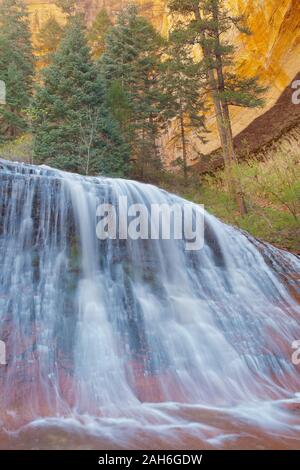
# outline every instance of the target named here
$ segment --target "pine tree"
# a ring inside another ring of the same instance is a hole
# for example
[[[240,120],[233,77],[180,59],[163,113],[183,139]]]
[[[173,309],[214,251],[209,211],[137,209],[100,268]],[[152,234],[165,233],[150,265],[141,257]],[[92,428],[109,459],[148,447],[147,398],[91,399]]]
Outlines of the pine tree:
[[[58,6],[67,17],[73,16],[76,14],[77,8],[77,0],[56,0],[55,2],[56,6]]]
[[[241,214],[247,212],[240,183],[236,174],[236,167],[237,161],[234,149],[233,135],[229,110],[229,106],[256,107],[263,105],[262,94],[266,89],[259,85],[257,77],[242,79],[235,72],[233,53],[234,49],[233,45],[228,43],[226,34],[234,26],[238,28],[241,33],[249,34],[243,17],[234,17],[226,10],[223,0],[169,0],[168,4],[170,11],[184,16],[185,20],[178,25],[185,37],[186,43],[200,46],[203,58],[202,63],[205,70],[207,83],[213,102],[223,154],[229,189],[237,201]]]
[[[204,141],[205,123],[205,110],[203,94],[203,90],[200,85],[203,80],[203,71],[201,65],[193,60],[190,47],[185,45],[180,31],[175,31],[170,36],[167,52],[167,57],[163,62],[161,68],[163,73],[163,77],[162,81],[165,95],[165,100],[161,115],[164,121],[175,120],[172,131],[172,140],[180,144],[182,156],[175,160],[174,164],[179,166],[183,171],[185,182],[187,182],[188,174],[188,150],[192,143],[190,137],[192,132],[193,138],[198,137],[202,142]]]
[[[111,102],[123,106],[118,111],[114,110],[115,115],[119,115],[122,127],[128,141],[131,145],[131,154],[139,170],[139,175],[142,179],[147,171],[152,171],[161,168],[161,161],[157,145],[157,139],[159,131],[158,117],[160,112],[161,97],[159,85],[159,68],[162,51],[162,39],[151,24],[144,18],[138,15],[136,7],[131,6],[121,12],[114,27],[109,32],[107,37],[106,48],[100,62],[100,71],[106,80],[108,92]]]
[[[126,169],[128,150],[122,139],[120,130],[118,125],[109,112],[106,102],[104,85],[98,76],[96,68],[91,60],[82,19],[76,15],[70,19],[65,34],[57,51],[53,56],[51,65],[42,71],[43,83],[38,87],[32,108],[33,128],[35,139],[35,158],[40,163],[48,163],[63,169],[89,174],[123,175]]]
[[[6,105],[0,107],[0,140],[14,139],[28,128],[26,110],[28,107],[31,99],[34,70],[34,63],[28,17],[26,7],[22,0],[3,0],[0,7],[0,80],[4,81],[6,86]]]
[[[88,37],[92,53],[92,58],[97,59],[104,53],[105,47],[106,36],[109,30],[112,26],[112,22],[105,8],[104,8],[99,11],[94,20],[88,34]]]
[[[52,15],[43,25],[39,31],[37,38],[38,45],[39,61],[43,66],[48,66],[51,60],[51,57],[58,47],[63,34],[63,28]]]

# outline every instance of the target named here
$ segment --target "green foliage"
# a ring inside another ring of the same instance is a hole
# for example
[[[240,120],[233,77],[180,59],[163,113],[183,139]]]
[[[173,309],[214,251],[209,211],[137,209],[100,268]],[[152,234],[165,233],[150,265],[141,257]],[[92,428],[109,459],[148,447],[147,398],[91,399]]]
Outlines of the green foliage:
[[[110,108],[113,115],[120,124],[122,130],[126,133],[127,125],[131,117],[132,112],[129,100],[127,95],[126,95],[123,87],[121,81],[115,80],[110,84],[107,92],[107,96],[108,104]]]
[[[57,49],[63,34],[63,29],[57,21],[52,15],[43,25],[39,31],[37,36],[37,40],[39,45],[38,49],[43,65],[49,65],[52,55]]]
[[[177,31],[170,36],[167,52],[167,57],[163,62],[161,68],[163,72],[163,85],[168,106],[163,107],[162,114],[165,119],[170,119],[177,118],[182,114],[188,117],[188,127],[193,130],[201,137],[204,129],[204,116],[203,89],[200,87],[203,82],[203,71],[200,64],[194,62],[190,49],[186,47],[182,40],[181,36]]]
[[[240,181],[243,187],[247,205],[251,209],[246,215],[240,216],[227,190],[226,177],[224,170],[219,170],[212,176],[203,176],[201,181],[197,178],[190,176],[187,186],[181,176],[164,174],[156,176],[156,183],[168,190],[177,193],[187,199],[200,204],[204,204],[206,209],[227,223],[235,225],[257,237],[284,248],[295,251],[300,253],[299,237],[300,233],[300,171],[298,141],[293,144],[283,145],[272,151],[263,159],[253,159],[240,163],[238,168]]]
[[[287,212],[300,224],[300,174],[299,155],[298,151],[292,148],[292,146],[279,148],[274,157],[260,161],[252,159],[247,166],[243,167],[242,176],[245,192],[252,206],[256,204],[256,197],[259,193],[263,199],[267,201],[269,206],[280,206]]]
[[[67,16],[71,16],[75,14],[76,10],[76,0],[56,0],[55,3]]]
[[[138,15],[135,7],[129,7],[119,14],[116,25],[107,34],[106,49],[99,64],[100,72],[106,81],[109,99],[113,107],[113,113],[118,118],[127,141],[131,146],[132,157],[136,162],[142,176],[149,167],[160,167],[161,163],[156,141],[159,129],[159,116],[162,97],[159,82],[159,70],[162,51],[162,39],[151,24],[144,18]],[[117,109],[120,104],[121,109]]]
[[[262,95],[267,89],[260,85],[257,77],[247,77],[243,79],[236,74],[236,57],[234,57],[234,46],[228,42],[226,33],[234,26],[242,33],[246,34],[250,34],[244,16],[233,16],[227,10],[224,0],[169,0],[168,5],[171,12],[178,13],[185,15],[185,21],[179,20],[177,24],[177,28],[181,33],[182,41],[187,44],[200,46],[203,53],[202,66],[207,73],[210,69],[214,72],[218,85],[218,89],[213,91],[218,94],[221,101],[229,105],[247,107],[258,107],[263,105]]]
[[[198,8],[199,4],[199,0],[170,0],[168,4],[168,6],[171,12],[176,12],[184,15],[185,14],[189,14],[193,12],[194,10]]]
[[[260,85],[257,77],[246,78],[242,79],[235,74],[228,71],[225,75],[225,80],[226,86],[224,91],[220,91],[220,95],[221,99],[225,101],[229,105],[245,107],[249,108],[253,108],[262,107],[264,104],[264,100],[262,96],[266,91],[266,87]]]
[[[109,111],[106,100],[104,84],[97,74],[96,68],[91,60],[83,23],[80,17],[75,16],[71,18],[59,48],[53,56],[51,65],[42,72],[43,82],[37,89],[32,109],[32,117],[35,142],[34,150],[37,163],[48,163],[63,169],[89,174],[123,175],[126,171],[128,150],[122,138],[118,124]]]
[[[108,14],[107,10],[104,8],[99,11],[94,20],[88,34],[88,38],[92,53],[92,58],[97,59],[104,53],[105,49],[106,36],[109,30],[112,26],[112,22]]]
[[[175,166],[181,166],[186,177],[187,175],[187,153],[193,147],[195,138],[200,139],[203,143],[206,130],[205,125],[205,110],[203,92],[203,72],[201,64],[195,62],[191,53],[191,48],[183,42],[181,31],[177,30],[170,35],[166,53],[166,57],[161,66],[162,76],[162,85],[165,96],[161,112],[162,122],[167,123],[171,120],[173,121],[172,135],[172,139],[180,149],[182,156],[178,158],[173,162]],[[192,132],[193,139],[190,138]]]
[[[31,134],[24,134],[12,141],[8,141],[0,145],[0,156],[5,159],[14,161],[20,161],[28,163],[33,163],[33,142]]]
[[[26,109],[30,103],[34,70],[34,63],[29,26],[28,16],[25,4],[20,0],[3,0],[0,6],[0,80],[4,81],[6,85],[6,105],[0,106],[0,138],[2,141],[14,139],[21,134],[27,129],[27,120]]]

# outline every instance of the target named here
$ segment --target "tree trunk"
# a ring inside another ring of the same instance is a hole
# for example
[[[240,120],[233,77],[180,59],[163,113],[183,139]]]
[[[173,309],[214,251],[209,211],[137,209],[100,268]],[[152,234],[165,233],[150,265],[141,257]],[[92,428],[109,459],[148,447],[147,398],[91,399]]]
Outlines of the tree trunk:
[[[145,172],[144,165],[144,160],[145,156],[142,154],[139,155],[137,154],[138,161],[140,161],[140,177],[143,182],[144,178],[144,174]],[[142,135],[142,144],[143,142],[142,149],[142,153],[144,152],[144,148],[145,132],[144,128],[143,128],[141,133]],[[141,150],[140,151],[141,153]]]
[[[187,153],[186,138],[185,133],[184,120],[182,112],[181,111],[180,115],[181,139],[182,143],[183,169],[185,185],[187,185],[188,174],[187,165]]]
[[[87,177],[89,175],[89,171],[90,157],[90,147],[88,147],[87,159],[86,168],[86,173]]]
[[[154,164],[154,166],[155,168],[159,166],[160,157],[156,140],[156,136],[155,127],[153,116],[154,115],[150,114],[150,122],[151,130],[153,145]]]
[[[223,110],[224,114],[224,120],[226,132],[228,147],[228,158],[231,163],[232,168],[231,172],[233,175],[233,194],[237,202],[241,215],[245,215],[248,211],[246,205],[242,188],[240,180],[238,176],[234,174],[234,170],[238,168],[238,164],[234,148],[234,144],[231,123],[228,106],[226,103],[222,103]]]
[[[207,75],[208,81],[210,88],[215,112],[216,116],[217,126],[223,153],[224,164],[228,188],[230,192],[235,199],[241,215],[247,214],[247,211],[240,183],[235,176],[234,171],[236,162],[230,116],[227,103],[222,100],[220,96],[220,92],[225,90],[222,60],[221,56],[216,53],[215,55],[217,66],[217,78],[213,68],[209,68]],[[211,59],[210,51],[203,45],[202,47],[202,52],[205,59]],[[201,11],[197,7],[194,12],[196,20],[202,20]],[[205,43],[205,34],[202,33],[203,44]],[[218,20],[218,12],[215,12],[215,19]]]
[[[231,122],[229,111],[229,107],[225,99],[220,99],[222,109],[227,145],[227,158],[231,165],[232,183],[233,183],[232,192],[235,198],[240,211],[241,215],[246,215],[247,210],[241,185],[239,178],[234,173],[235,168],[236,170],[238,164],[234,148],[234,143]],[[217,42],[217,48],[215,53],[218,84],[218,96],[225,91],[225,82],[224,78],[222,57],[219,51],[221,47],[218,33],[215,38]],[[213,10],[213,15],[215,24],[219,24],[219,15],[218,6],[216,5]]]

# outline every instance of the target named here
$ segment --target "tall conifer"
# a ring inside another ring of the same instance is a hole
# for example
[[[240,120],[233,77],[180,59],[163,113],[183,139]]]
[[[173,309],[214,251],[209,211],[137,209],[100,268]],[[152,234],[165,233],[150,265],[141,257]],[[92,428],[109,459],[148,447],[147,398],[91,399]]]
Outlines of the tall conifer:
[[[25,5],[22,0],[3,0],[0,5],[0,79],[6,84],[6,104],[0,107],[0,140],[13,139],[27,130],[28,124],[26,111],[31,101],[34,70],[34,61],[31,42],[31,37],[27,10]]]
[[[137,9],[132,6],[121,12],[114,27],[110,29],[107,39],[105,51],[101,59],[99,66],[107,84],[108,94],[112,105],[119,106],[114,112],[119,118],[128,143],[130,143],[132,156],[138,166],[140,177],[145,176],[145,172],[160,168],[161,162],[157,142],[159,131],[159,124],[158,117],[160,112],[161,98],[161,92],[159,84],[160,68],[160,63],[162,52],[162,39],[148,20],[138,15]]]
[[[118,123],[114,119],[108,109],[104,85],[97,73],[96,68],[91,60],[82,19],[78,15],[70,18],[66,31],[59,48],[53,56],[51,65],[42,72],[43,83],[38,87],[32,109],[34,134],[35,138],[35,156],[38,162],[48,163],[60,168],[87,174],[123,175],[126,169],[128,154],[127,147],[122,139]]]

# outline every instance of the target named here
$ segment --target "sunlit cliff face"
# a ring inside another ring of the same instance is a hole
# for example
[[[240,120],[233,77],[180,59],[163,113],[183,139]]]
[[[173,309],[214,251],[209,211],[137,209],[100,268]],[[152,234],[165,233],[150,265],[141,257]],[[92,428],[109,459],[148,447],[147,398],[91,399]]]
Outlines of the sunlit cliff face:
[[[300,0],[226,0],[229,9],[236,15],[244,14],[247,19],[252,35],[248,37],[237,32],[231,32],[232,39],[237,49],[237,68],[242,76],[258,74],[262,81],[270,87],[266,97],[266,105],[264,109],[253,110],[231,109],[234,133],[236,134],[243,130],[252,120],[274,105],[281,93],[289,84],[299,70],[300,63]],[[166,6],[168,0],[134,0],[140,7],[141,13],[148,17],[163,34],[167,34],[171,20]],[[37,32],[50,15],[54,15],[61,22],[65,19],[52,0],[26,0],[31,16],[32,28],[34,37]],[[87,21],[91,22],[99,10],[104,7],[114,16],[128,3],[133,3],[125,0],[80,0],[79,4],[86,14]],[[208,153],[219,145],[213,117],[209,121],[209,126],[213,132],[209,137],[209,141],[201,150]],[[174,150],[166,146],[164,153],[166,160]]]
[[[167,20],[168,14],[167,16],[166,0],[134,0],[130,1],[124,0],[78,0],[77,2],[79,6],[85,13],[86,18],[88,22],[92,22],[97,13],[100,9],[105,8],[113,18],[119,13],[122,8],[129,4],[136,3],[140,8],[140,12],[151,20],[160,31],[162,31]],[[62,22],[64,21],[64,16],[55,4],[55,0],[24,0],[27,4],[31,15],[32,29],[34,36],[43,24],[50,16],[54,16],[58,20]]]

